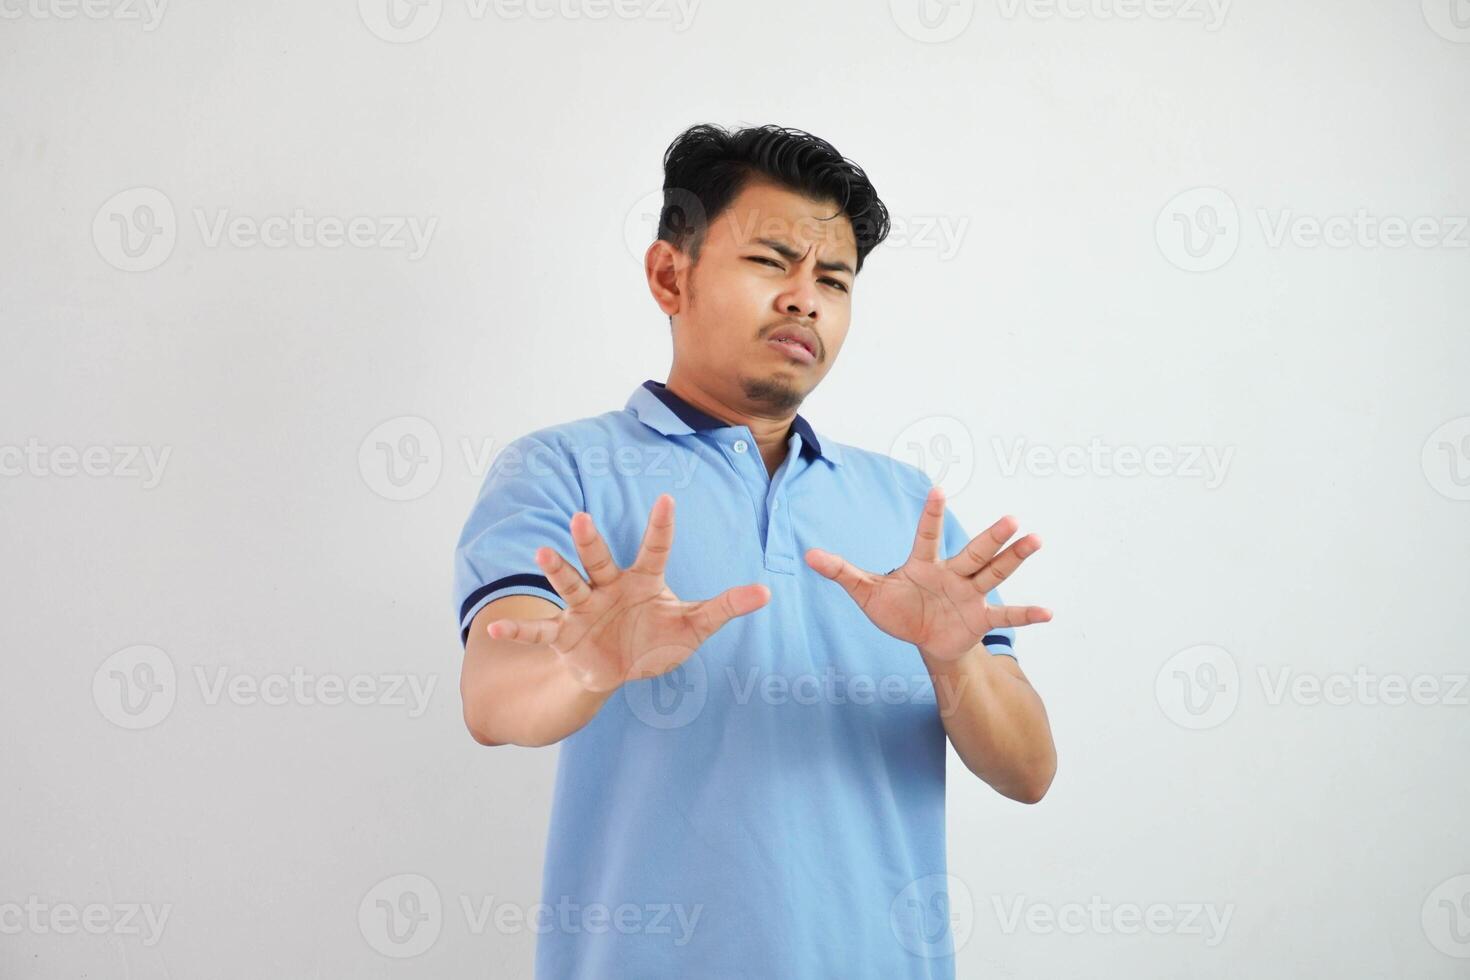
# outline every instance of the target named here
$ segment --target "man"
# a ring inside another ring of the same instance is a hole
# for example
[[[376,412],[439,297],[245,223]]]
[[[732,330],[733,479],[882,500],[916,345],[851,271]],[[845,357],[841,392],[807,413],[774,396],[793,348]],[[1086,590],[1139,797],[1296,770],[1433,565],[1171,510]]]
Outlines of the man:
[[[800,131],[766,126],[734,132],[696,125],[668,148],[659,236],[644,255],[648,288],[672,324],[674,356],[667,383],[645,381],[621,410],[544,428],[515,440],[495,461],[455,552],[456,605],[466,645],[461,687],[466,725],[480,744],[561,745],[538,929],[537,977],[952,978],[953,948],[945,889],[944,793],[946,736],[970,771],[1010,798],[1032,804],[1045,795],[1056,766],[1045,709],[1014,658],[1014,628],[1051,618],[1044,608],[1002,605],[996,589],[1041,543],[1005,516],[971,541],[919,468],[821,436],[795,410],[833,367],[848,332],[857,273],[890,224],[866,175],[824,141]]]

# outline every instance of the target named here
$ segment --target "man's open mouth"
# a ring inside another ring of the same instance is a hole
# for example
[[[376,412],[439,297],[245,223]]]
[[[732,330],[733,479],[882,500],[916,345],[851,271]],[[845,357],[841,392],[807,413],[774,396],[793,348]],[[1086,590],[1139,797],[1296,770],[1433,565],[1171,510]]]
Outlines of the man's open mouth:
[[[800,338],[787,332],[781,332],[769,338],[766,342],[788,354],[792,359],[805,363],[812,363],[816,360],[814,349]]]
[[[766,343],[784,352],[787,356],[804,364],[810,364],[816,362],[816,356],[803,342],[790,338],[778,338],[774,336]]]

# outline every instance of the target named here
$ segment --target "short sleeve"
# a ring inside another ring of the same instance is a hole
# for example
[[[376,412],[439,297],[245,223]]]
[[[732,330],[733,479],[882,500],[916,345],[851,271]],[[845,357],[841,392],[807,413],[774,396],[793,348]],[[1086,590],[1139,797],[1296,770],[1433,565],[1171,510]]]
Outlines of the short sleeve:
[[[946,559],[953,557],[969,542],[971,536],[967,533],[952,509],[946,507],[944,518],[944,540],[943,551]],[[984,636],[982,641],[987,650],[993,654],[1003,654],[1016,657],[1014,650],[1014,627],[1002,627],[991,631]],[[1003,601],[998,590],[992,589],[987,595],[987,602],[994,605],[1002,605]]]
[[[491,465],[461,533],[454,555],[454,595],[462,641],[467,643],[469,627],[478,611],[493,600],[514,595],[536,595],[565,608],[565,603],[533,560],[538,547],[552,547],[583,574],[583,570],[570,534],[569,522],[576,512],[587,508],[571,456],[532,436],[524,436],[507,444]]]

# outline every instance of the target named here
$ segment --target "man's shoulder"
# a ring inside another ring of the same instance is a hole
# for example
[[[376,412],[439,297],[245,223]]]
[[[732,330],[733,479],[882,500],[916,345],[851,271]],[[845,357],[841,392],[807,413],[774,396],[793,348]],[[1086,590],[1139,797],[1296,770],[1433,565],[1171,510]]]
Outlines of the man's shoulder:
[[[923,469],[901,457],[835,440],[831,440],[839,449],[845,470],[882,483],[896,483],[912,491],[916,489],[921,499],[927,492],[928,488],[933,482]],[[823,444],[827,445],[827,437],[823,437]]]
[[[626,438],[637,432],[632,424],[637,422],[626,410],[618,409],[545,425],[527,432],[510,440],[506,445],[507,450],[514,448],[522,452],[538,449],[550,450],[556,452],[574,452],[580,447]]]

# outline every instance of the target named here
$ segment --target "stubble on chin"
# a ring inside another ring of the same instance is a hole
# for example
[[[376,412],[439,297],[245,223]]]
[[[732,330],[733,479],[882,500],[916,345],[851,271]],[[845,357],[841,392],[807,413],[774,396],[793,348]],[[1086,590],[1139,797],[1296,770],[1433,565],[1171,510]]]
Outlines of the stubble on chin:
[[[778,378],[742,378],[741,383],[744,395],[749,403],[760,406],[773,414],[782,415],[797,410],[804,399],[804,393],[790,383]]]

